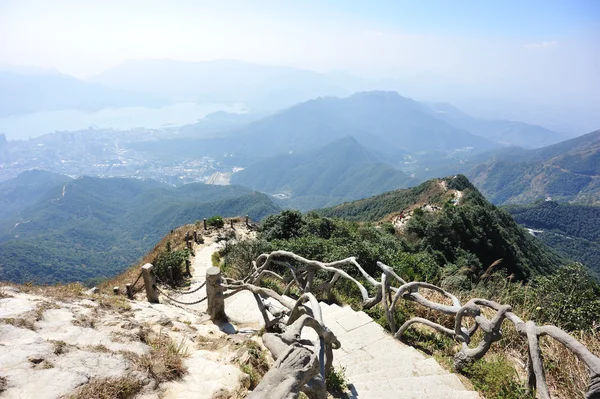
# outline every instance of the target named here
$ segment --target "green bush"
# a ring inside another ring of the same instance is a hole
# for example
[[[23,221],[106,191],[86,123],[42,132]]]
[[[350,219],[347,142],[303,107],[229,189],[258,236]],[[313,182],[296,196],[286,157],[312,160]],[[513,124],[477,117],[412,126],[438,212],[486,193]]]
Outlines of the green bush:
[[[210,218],[207,221],[208,226],[210,226],[218,228],[222,228],[224,225],[224,221],[222,217],[217,215]]]
[[[158,255],[153,262],[155,275],[163,283],[175,284],[183,280],[185,269],[185,261],[189,258],[190,254],[189,250],[185,248],[181,250],[173,251],[171,247],[171,243],[167,242],[165,250]]]
[[[596,326],[600,309],[600,286],[591,276],[589,270],[580,264],[573,264],[561,268],[548,277],[541,277],[536,280],[536,297],[538,304],[536,308],[536,321],[555,324],[568,331],[587,329]]]

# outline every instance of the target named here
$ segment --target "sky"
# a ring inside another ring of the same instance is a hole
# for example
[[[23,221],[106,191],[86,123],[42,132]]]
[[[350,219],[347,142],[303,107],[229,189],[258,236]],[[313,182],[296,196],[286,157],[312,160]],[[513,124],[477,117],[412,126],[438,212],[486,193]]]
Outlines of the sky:
[[[592,0],[461,1],[395,0],[299,0],[293,1],[249,0],[245,1],[161,0],[0,0],[0,64],[53,68],[80,78],[91,76],[129,59],[174,59],[192,61],[234,59],[269,65],[284,65],[324,72],[341,70],[362,76],[425,79],[450,83],[456,87],[480,88],[491,97],[509,99],[521,96],[557,102],[565,100],[582,102],[600,100],[600,1]]]

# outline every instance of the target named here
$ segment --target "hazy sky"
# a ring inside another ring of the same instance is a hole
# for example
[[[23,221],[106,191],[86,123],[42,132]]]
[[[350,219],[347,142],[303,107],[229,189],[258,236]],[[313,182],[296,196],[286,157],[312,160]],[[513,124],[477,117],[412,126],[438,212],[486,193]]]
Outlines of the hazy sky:
[[[343,70],[365,76],[407,77],[417,74],[430,74],[460,85],[480,86],[501,93],[514,90],[565,99],[600,99],[600,1],[593,0],[441,1],[386,1],[314,0],[278,1],[116,0],[0,0],[0,64],[25,65],[53,68],[80,77],[90,76],[128,59],[167,58],[195,61],[228,58],[267,64],[292,66],[320,71]]]

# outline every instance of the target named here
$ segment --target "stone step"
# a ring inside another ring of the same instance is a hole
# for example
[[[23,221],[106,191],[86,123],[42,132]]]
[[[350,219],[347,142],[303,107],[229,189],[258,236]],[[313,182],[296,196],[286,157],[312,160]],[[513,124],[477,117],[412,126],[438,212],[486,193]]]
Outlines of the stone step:
[[[354,312],[351,307],[341,307],[337,305],[333,304],[326,308],[322,308],[322,312],[325,324],[329,322],[337,320],[339,317],[343,317],[344,315],[348,315]]]
[[[383,390],[384,391],[362,391],[359,393],[350,391],[348,397],[351,399],[481,399],[478,393],[473,391],[458,391],[436,392],[408,391],[398,392],[391,390],[387,391]]]
[[[358,391],[381,391],[392,390],[396,392],[409,391],[435,392],[458,391],[466,391],[466,389],[456,375],[449,374],[443,375],[414,376],[408,377],[398,377],[387,380],[383,379],[365,378],[362,382],[350,381]],[[376,377],[377,373],[373,375]]]
[[[344,373],[351,381],[374,381],[401,378],[409,377],[449,375],[433,358],[424,360],[407,358],[404,362],[396,360],[396,361],[375,358],[361,362],[349,363],[345,363],[345,359],[336,359],[334,353],[334,366],[345,370]]]

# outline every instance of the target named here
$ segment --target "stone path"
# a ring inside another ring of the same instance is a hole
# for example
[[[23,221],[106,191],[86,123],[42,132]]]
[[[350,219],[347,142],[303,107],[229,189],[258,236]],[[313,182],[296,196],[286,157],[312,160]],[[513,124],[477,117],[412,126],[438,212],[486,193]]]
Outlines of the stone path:
[[[341,343],[341,348],[334,352],[334,366],[345,368],[345,375],[349,383],[350,398],[379,399],[391,398],[400,399],[480,399],[478,392],[468,391],[456,375],[445,370],[432,358],[427,358],[415,349],[394,338],[364,312],[357,312],[348,307],[342,307],[321,303],[324,322],[336,335]]]
[[[320,302],[325,324],[335,333],[341,343],[341,348],[334,352],[334,366],[343,368],[349,384],[349,398],[380,399],[392,398],[399,399],[480,399],[479,393],[466,389],[457,375],[445,371],[433,358],[428,358],[412,347],[406,345],[394,338],[364,312],[357,312],[348,307],[341,307]],[[248,292],[242,292],[226,299],[225,310],[231,322],[231,331],[248,332],[255,331],[263,326],[262,318],[252,294]],[[194,266],[194,277],[191,289],[204,282],[207,269],[212,266],[211,255],[219,246],[214,243],[197,250]],[[316,339],[316,335],[311,329],[304,329],[303,338]],[[185,296],[186,300],[191,300],[194,295],[199,298],[205,295],[204,287],[196,293]],[[206,311],[206,302],[196,306],[198,311]]]
[[[234,324],[237,328],[236,331],[243,332],[253,332],[258,330],[264,326],[263,320],[253,295],[248,290],[237,294],[225,300],[225,310],[232,324],[221,326],[224,330],[228,329],[233,333]],[[190,291],[194,289],[205,282],[206,276],[206,271],[212,266],[212,254],[219,249],[219,244],[215,243],[211,243],[196,250],[196,254],[193,265],[193,276],[191,280]],[[182,301],[189,302],[193,302],[206,296],[206,289],[204,287],[199,290],[191,294],[178,296],[174,293],[173,297]],[[207,303],[205,301],[197,305],[191,306],[192,309],[201,312],[206,312],[207,308]]]

